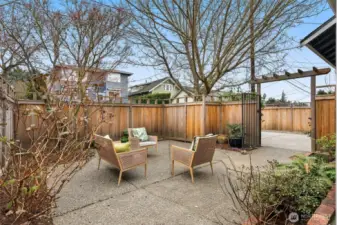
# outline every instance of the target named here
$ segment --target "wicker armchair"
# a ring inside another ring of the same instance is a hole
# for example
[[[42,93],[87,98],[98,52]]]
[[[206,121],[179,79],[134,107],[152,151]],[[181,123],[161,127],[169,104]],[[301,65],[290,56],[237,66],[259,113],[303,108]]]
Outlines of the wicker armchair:
[[[213,136],[209,137],[200,137],[200,138],[197,144],[195,152],[189,149],[188,149],[172,145],[171,144],[171,149],[172,170],[171,172],[173,177],[174,175],[174,162],[176,161],[188,167],[189,168],[192,181],[193,184],[194,182],[193,167],[197,166],[198,165],[206,163],[210,163],[212,174],[213,176],[213,167],[212,163],[213,157],[215,151],[216,143],[216,136]]]
[[[158,136],[154,136],[148,135],[149,139],[148,141],[141,142],[138,138],[133,136],[132,129],[134,128],[128,128],[128,130],[129,140],[131,144],[131,148],[136,148],[134,149],[140,148],[144,148],[148,149],[150,147],[155,147],[157,152],[158,152]]]
[[[143,148],[144,149],[131,150],[130,152],[116,153],[114,149],[112,140],[99,135],[95,135],[95,141],[98,145],[98,149],[97,151],[99,155],[98,170],[100,167],[101,158],[116,167],[120,170],[119,174],[118,185],[119,186],[122,177],[122,173],[128,170],[144,165],[145,171],[145,178],[147,175],[147,149]]]

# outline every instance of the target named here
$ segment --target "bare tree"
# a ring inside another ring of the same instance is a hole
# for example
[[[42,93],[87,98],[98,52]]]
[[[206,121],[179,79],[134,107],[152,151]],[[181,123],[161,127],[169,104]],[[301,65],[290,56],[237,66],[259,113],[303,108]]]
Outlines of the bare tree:
[[[86,77],[86,72],[101,69],[113,69],[124,62],[131,53],[131,50],[126,41],[126,28],[130,23],[130,15],[124,10],[120,8],[110,7],[105,6],[98,3],[85,1],[67,1],[63,14],[66,18],[66,33],[60,36],[62,44],[61,47],[61,61],[74,65],[78,68],[76,76],[78,77],[77,83],[79,90],[79,94],[82,99],[90,82],[90,77]],[[83,79],[89,80],[83,84]]]
[[[34,22],[30,16],[25,13],[26,4],[22,4],[18,2],[14,1],[2,6],[0,9],[0,28],[1,32],[0,43],[0,57],[2,73],[2,76],[7,77],[10,71],[19,66],[25,66],[31,73],[35,73],[37,70],[34,64],[35,59],[36,61],[35,55],[40,47],[40,43],[35,37],[33,33]]]
[[[166,73],[177,82],[180,87],[184,89],[179,81],[186,80],[191,82],[197,94],[208,94],[218,81],[224,81],[218,88],[220,89],[239,84],[236,76],[236,83],[226,77],[231,73],[246,66],[250,59],[250,53],[251,39],[255,44],[255,58],[274,57],[270,55],[282,52],[287,41],[286,37],[288,28],[292,27],[300,23],[303,18],[316,14],[320,11],[321,0],[292,0],[280,1],[258,0],[253,2],[238,0],[223,1],[211,0],[204,1],[200,0],[185,1],[177,0],[170,1],[152,0],[127,0],[128,4],[134,15],[135,24],[132,30],[135,43],[141,47],[143,61],[142,64],[155,66]],[[254,28],[254,33],[250,33],[250,23]],[[243,83],[248,81],[243,79]]]

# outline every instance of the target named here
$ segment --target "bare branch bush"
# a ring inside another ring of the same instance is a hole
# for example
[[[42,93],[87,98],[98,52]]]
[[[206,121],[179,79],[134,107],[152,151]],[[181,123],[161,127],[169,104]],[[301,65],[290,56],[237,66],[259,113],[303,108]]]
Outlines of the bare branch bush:
[[[259,0],[243,1],[239,0],[225,1],[212,0],[208,1],[197,0],[189,1],[169,1],[151,0],[147,1],[135,0],[127,0],[129,8],[133,13],[135,22],[131,31],[134,43],[138,46],[140,60],[139,64],[153,66],[167,74],[184,90],[183,81],[189,82],[197,94],[209,94],[213,87],[219,82],[223,83],[215,88],[220,89],[246,83],[247,79],[241,77],[235,73],[240,72],[247,66],[250,59],[251,41],[255,43],[255,58],[263,64],[268,57],[270,62],[279,61],[287,48],[293,48],[295,43],[289,43],[287,30],[301,23],[302,19],[319,13],[322,9],[320,0],[277,1]],[[251,32],[249,24],[252,20],[254,25],[254,33]],[[234,82],[230,79],[231,75],[236,77]],[[282,55],[276,57],[277,53]]]
[[[123,63],[130,54],[131,50],[125,38],[127,27],[130,23],[130,15],[123,8],[106,7],[87,1],[66,1],[64,5],[56,9],[52,7],[52,1],[27,0],[8,5],[1,9],[0,24],[10,39],[4,43],[9,44],[12,51],[15,46],[19,46],[15,53],[22,62],[23,68],[33,80],[42,71],[50,72],[47,81],[47,89],[40,96],[44,101],[45,105],[17,105],[15,112],[15,134],[22,138],[18,140],[9,140],[5,137],[1,137],[1,142],[6,145],[10,153],[7,159],[9,163],[0,178],[0,202],[1,208],[0,223],[16,223],[20,224],[27,221],[39,221],[49,225],[51,208],[55,207],[55,200],[65,184],[90,158],[93,145],[93,135],[103,123],[112,123],[113,115],[106,115],[103,104],[99,102],[94,104],[88,100],[86,91],[97,84],[101,84],[108,71],[112,71],[117,66]],[[71,69],[71,73],[64,72],[59,74],[53,72],[57,66]],[[20,20],[16,19],[9,20],[11,11],[17,11]],[[55,92],[54,85],[58,86],[62,84],[63,88]],[[29,39],[33,45],[26,43]],[[32,90],[42,90],[36,87]],[[97,72],[97,76],[92,75]]]

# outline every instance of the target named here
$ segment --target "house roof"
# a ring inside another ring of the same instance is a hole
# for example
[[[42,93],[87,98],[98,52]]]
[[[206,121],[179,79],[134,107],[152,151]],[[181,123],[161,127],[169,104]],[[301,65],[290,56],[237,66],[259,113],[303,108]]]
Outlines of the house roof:
[[[306,46],[310,49],[326,62],[331,66],[335,68],[336,64],[336,20],[335,15],[328,20],[313,31],[309,34],[300,42],[302,46]]]
[[[128,72],[119,70],[109,70],[97,68],[87,68],[86,70],[93,72],[100,72],[105,73],[103,72],[110,73],[119,73],[124,75],[131,76],[133,73]],[[72,70],[78,69],[78,66],[74,65],[56,65],[54,69],[74,69]]]
[[[130,87],[130,88],[139,87],[143,87],[139,90],[134,92],[129,93],[129,96],[132,96],[144,94],[148,93],[154,88],[160,84],[167,80],[171,80],[171,78],[167,77],[160,79],[151,82],[135,85]]]

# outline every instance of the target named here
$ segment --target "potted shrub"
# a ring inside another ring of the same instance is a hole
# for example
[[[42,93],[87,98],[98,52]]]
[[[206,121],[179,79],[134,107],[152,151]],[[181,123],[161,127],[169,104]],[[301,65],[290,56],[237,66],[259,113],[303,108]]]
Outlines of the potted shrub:
[[[240,124],[229,124],[227,125],[229,140],[229,144],[231,147],[242,148],[242,141],[243,137],[242,132],[242,125]]]

